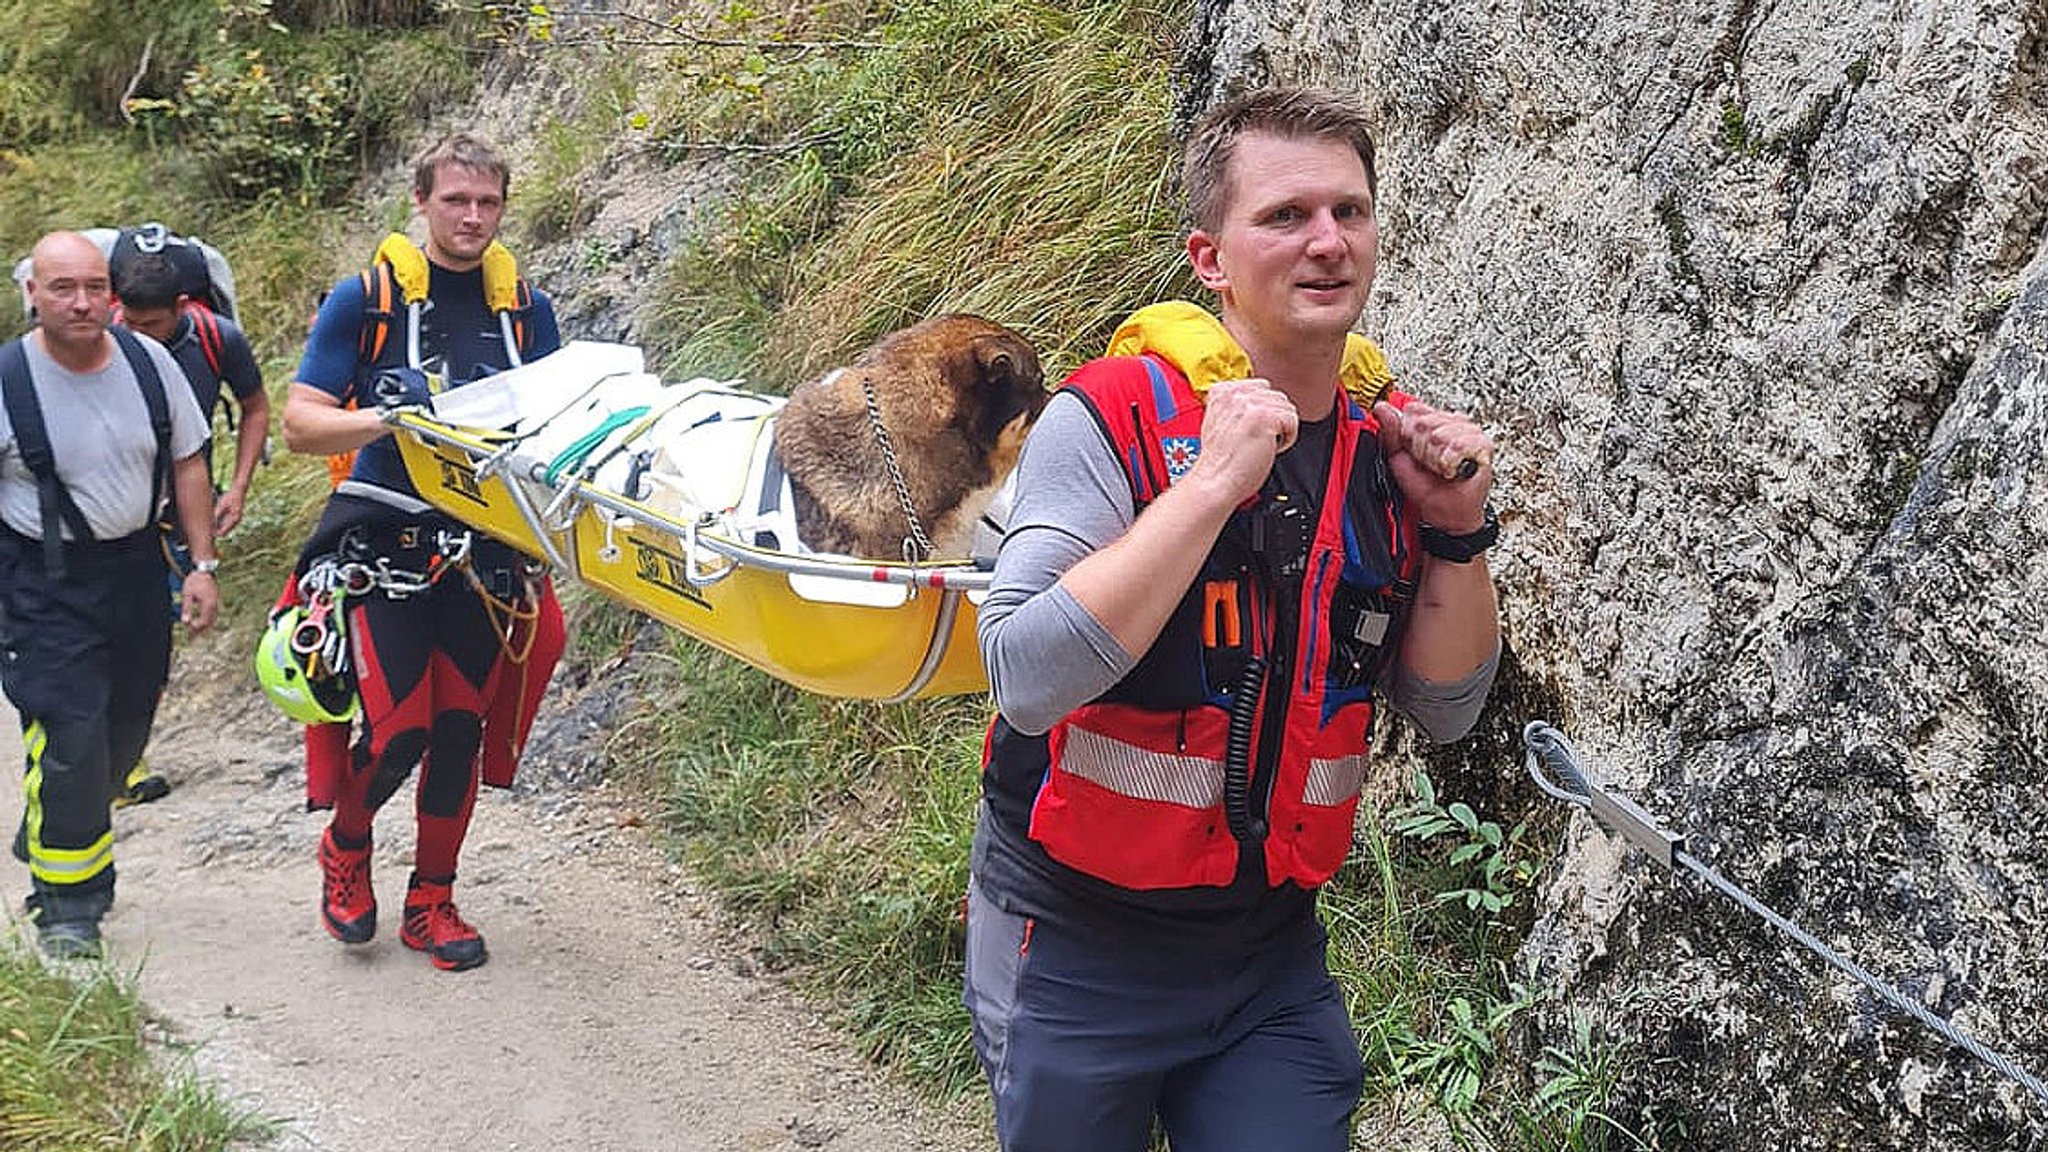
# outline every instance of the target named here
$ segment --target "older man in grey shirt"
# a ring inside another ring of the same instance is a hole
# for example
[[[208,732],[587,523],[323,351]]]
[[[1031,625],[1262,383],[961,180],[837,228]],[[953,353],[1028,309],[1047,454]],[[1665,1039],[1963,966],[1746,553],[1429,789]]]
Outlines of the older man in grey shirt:
[[[209,431],[184,376],[160,344],[108,326],[112,293],[105,257],[91,239],[58,231],[35,245],[28,289],[37,313],[37,329],[0,349],[5,405],[0,411],[0,683],[21,717],[26,749],[25,811],[13,852],[31,871],[29,909],[46,951],[60,956],[97,953],[100,920],[112,902],[115,878],[110,810],[114,789],[142,754],[168,672],[171,628],[166,561],[156,520],[171,489],[197,566],[184,583],[182,616],[195,633],[211,626],[218,610],[211,485],[201,453]]]

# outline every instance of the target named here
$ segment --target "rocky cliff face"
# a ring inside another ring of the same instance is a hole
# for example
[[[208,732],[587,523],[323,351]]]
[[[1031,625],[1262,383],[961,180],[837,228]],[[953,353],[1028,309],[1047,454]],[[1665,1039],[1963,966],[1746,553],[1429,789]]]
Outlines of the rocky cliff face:
[[[1269,80],[1322,82],[1363,92],[1381,118],[1383,266],[1368,326],[1420,394],[1477,411],[1502,439],[1500,583],[1519,692],[1490,716],[1496,750],[1543,699],[1592,766],[1688,836],[1697,857],[2031,1072],[2048,1074],[2048,651],[2048,247],[2048,6],[2037,0],[1686,2],[1201,0],[1186,60],[1188,114],[1226,92]],[[2048,1147],[2048,1103],[1933,1036],[1695,880],[1663,875],[1576,817],[1554,862],[1524,955],[1541,980],[1635,1047],[1641,1074],[1622,1087],[1624,1112],[1658,1115],[1668,1146],[1722,1149],[1980,1149]],[[1547,804],[1499,757],[1483,765],[1503,807]]]

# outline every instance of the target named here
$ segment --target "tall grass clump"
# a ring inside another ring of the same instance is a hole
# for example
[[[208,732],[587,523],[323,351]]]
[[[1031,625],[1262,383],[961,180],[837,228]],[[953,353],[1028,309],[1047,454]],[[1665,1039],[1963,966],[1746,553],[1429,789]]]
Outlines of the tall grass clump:
[[[1098,353],[1116,321],[1143,303],[1193,290],[1180,255],[1171,189],[1170,42],[1186,12],[1180,4],[1019,4],[993,0],[908,0],[883,7],[873,25],[749,28],[757,46],[694,54],[672,82],[685,111],[658,117],[653,130],[675,153],[745,166],[722,220],[670,268],[660,333],[675,362],[697,371],[739,371],[777,389],[845,357],[883,333],[937,312],[973,311],[1018,328],[1056,371]],[[773,48],[793,41],[816,46],[800,54]]]
[[[237,1142],[268,1138],[275,1130],[271,1123],[235,1107],[195,1079],[181,1059],[154,1059],[133,979],[103,966],[51,969],[35,956],[29,943],[13,933],[0,933],[0,1147],[33,1152],[115,1147],[143,1152],[216,1152]]]
[[[157,219],[190,232],[201,226],[205,197],[194,195],[190,184],[166,179],[163,159],[124,135],[97,134],[48,143],[30,153],[0,154],[0,263],[9,271],[43,233],[56,228],[84,228]],[[0,334],[9,339],[20,331],[24,319],[15,296],[0,300]]]

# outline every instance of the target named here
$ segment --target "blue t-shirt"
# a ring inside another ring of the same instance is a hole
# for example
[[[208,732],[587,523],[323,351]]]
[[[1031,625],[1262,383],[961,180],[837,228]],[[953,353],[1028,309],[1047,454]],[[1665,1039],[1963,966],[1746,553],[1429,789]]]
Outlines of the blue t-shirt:
[[[447,388],[457,387],[511,367],[499,319],[485,304],[482,269],[454,273],[430,262],[429,290],[421,325],[422,369],[441,378]],[[358,341],[365,322],[367,295],[361,277],[351,277],[339,283],[319,308],[295,380],[321,390],[343,403],[374,404],[366,392],[374,372],[359,361]],[[350,479],[415,496],[417,492],[406,475],[395,443],[386,435],[359,451]],[[559,349],[560,336],[550,297],[536,289],[526,319],[530,334],[523,359],[531,361]],[[383,366],[404,365],[407,322],[402,304],[390,327]]]
[[[194,318],[189,311],[180,314],[173,334],[166,346],[185,373],[202,411],[210,417],[225,383],[238,402],[254,395],[263,389],[262,376],[246,336],[235,321],[221,316],[213,317],[220,336],[220,365],[217,371],[207,359]]]

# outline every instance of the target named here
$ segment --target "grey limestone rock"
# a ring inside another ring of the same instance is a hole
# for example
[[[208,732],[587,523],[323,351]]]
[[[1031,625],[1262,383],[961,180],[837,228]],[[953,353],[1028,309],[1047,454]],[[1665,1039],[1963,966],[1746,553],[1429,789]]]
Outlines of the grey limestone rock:
[[[1267,81],[1328,83],[1363,93],[1381,123],[1383,268],[1366,324],[1416,393],[1477,412],[1503,443],[1498,501],[1506,531],[1493,563],[1503,591],[1510,666],[1479,736],[1429,762],[1498,818],[1546,810],[1514,760],[1520,724],[1541,708],[1615,784],[1685,833],[1701,860],[2034,1074],[2048,1074],[2048,594],[2048,6],[2033,0],[1699,2],[1199,0],[1183,68],[1186,119],[1224,94]],[[1969,1150],[2048,1147],[2048,1104],[1941,1041],[1697,881],[1662,874],[1574,816],[1550,866],[1522,958],[1561,1000],[1535,1024],[1538,1043],[1563,1030],[1565,1005],[1587,1010],[1641,1057],[1619,1105],[1672,1148]]]

